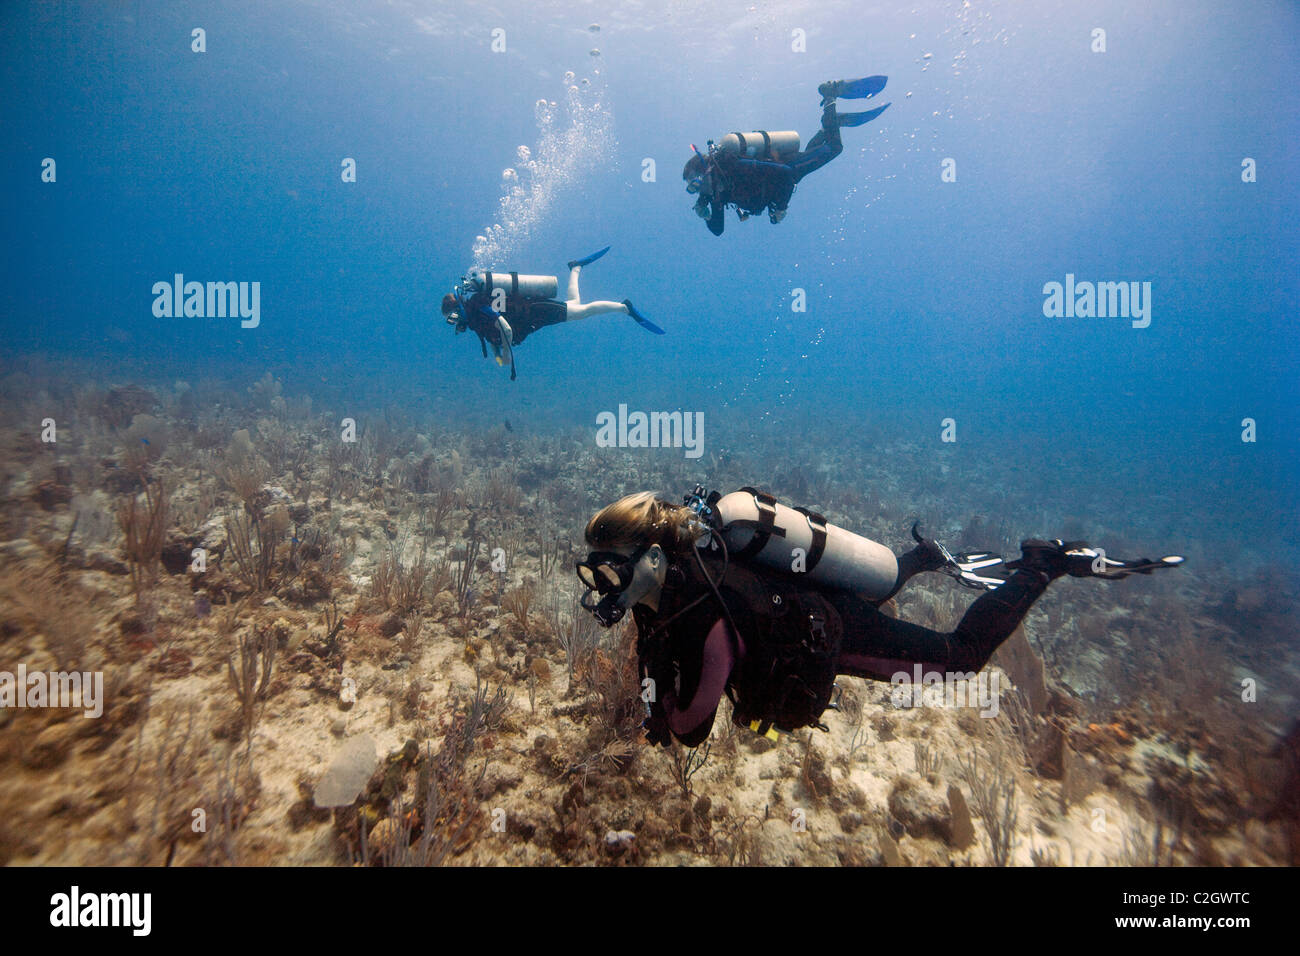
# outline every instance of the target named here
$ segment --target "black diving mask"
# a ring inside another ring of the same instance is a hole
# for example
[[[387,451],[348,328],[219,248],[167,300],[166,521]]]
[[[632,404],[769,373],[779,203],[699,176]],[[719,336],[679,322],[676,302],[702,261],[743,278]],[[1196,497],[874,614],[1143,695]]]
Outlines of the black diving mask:
[[[581,599],[582,607],[592,613],[599,625],[608,628],[619,622],[627,611],[622,602],[623,594],[631,585],[634,578],[636,565],[650,548],[646,545],[638,549],[629,557],[616,552],[602,551],[591,552],[585,561],[576,562],[575,569],[581,581],[588,589]],[[595,593],[601,595],[600,600],[593,603],[592,597]]]

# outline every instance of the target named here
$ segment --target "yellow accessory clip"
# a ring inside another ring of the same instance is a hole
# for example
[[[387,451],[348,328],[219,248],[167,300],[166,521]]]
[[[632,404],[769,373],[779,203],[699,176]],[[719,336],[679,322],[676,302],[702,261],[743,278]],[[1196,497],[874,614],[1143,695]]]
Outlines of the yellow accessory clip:
[[[769,724],[766,725],[758,720],[754,720],[749,725],[750,729],[774,742],[779,742],[779,735],[776,729]]]

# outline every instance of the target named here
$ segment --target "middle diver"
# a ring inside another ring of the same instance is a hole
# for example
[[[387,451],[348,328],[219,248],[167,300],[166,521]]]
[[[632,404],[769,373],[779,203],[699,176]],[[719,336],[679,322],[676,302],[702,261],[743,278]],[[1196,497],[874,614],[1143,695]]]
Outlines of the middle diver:
[[[805,176],[827,164],[843,151],[839,129],[863,125],[879,116],[891,103],[865,112],[837,113],[836,101],[839,97],[869,99],[884,89],[888,77],[875,75],[867,78],[823,82],[817,89],[822,96],[821,129],[807,145],[807,149],[800,151],[797,131],[730,133],[718,145],[709,140],[707,155],[696,149],[682,171],[688,193],[697,196],[694,209],[715,236],[723,234],[725,207],[734,205],[742,222],[767,210],[771,224],[782,222],[795,187]]]
[[[490,343],[499,365],[510,365],[512,382],[516,377],[514,350],[531,333],[543,327],[602,314],[615,313],[627,315],[651,332],[662,335],[663,331],[640,314],[629,300],[581,302],[578,278],[583,267],[596,261],[610,250],[608,246],[585,258],[568,262],[569,276],[565,301],[557,300],[558,280],[555,276],[523,275],[513,272],[491,272],[471,271],[454,290],[442,298],[441,310],[446,322],[454,327],[457,335],[469,329],[477,334],[485,358]]]

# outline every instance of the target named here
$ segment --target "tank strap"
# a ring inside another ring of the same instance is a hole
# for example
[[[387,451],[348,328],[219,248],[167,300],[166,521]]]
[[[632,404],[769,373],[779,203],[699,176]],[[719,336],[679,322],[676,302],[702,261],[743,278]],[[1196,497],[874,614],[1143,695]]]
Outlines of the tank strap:
[[[796,507],[795,510],[805,516],[812,534],[812,541],[806,561],[805,572],[811,572],[817,565],[823,556],[827,539],[827,524],[824,516],[803,507]]]
[[[763,155],[766,158],[771,156],[771,140],[768,131],[764,130],[760,130],[764,143]]]
[[[512,298],[519,296],[519,274],[516,270],[509,273],[511,280],[509,286],[509,293]],[[485,291],[489,296],[494,289],[499,287],[495,281],[495,273],[487,272],[485,282]]]
[[[759,518],[752,540],[740,551],[735,556],[743,559],[753,558],[764,549],[775,529],[776,509],[777,500],[774,496],[751,487],[745,486],[740,491],[752,494],[759,512]]]

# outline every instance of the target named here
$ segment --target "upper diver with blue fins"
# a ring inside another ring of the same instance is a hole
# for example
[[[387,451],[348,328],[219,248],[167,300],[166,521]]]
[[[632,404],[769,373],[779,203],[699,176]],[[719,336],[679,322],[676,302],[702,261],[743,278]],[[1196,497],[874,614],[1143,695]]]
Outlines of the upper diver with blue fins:
[[[805,176],[827,164],[842,152],[840,128],[861,126],[880,116],[891,103],[865,112],[839,113],[836,106],[837,99],[870,99],[885,88],[887,76],[873,76],[865,78],[824,82],[817,88],[822,97],[821,129],[801,152],[797,131],[730,133],[717,144],[709,140],[707,155],[692,145],[694,152],[682,171],[688,193],[698,196],[694,208],[714,235],[722,235],[725,225],[724,216],[727,206],[735,206],[742,221],[766,211],[773,225],[783,220],[795,187]]]
[[[510,364],[512,381],[517,378],[513,351],[528,335],[542,327],[608,313],[626,314],[652,333],[663,335],[664,331],[641,315],[629,300],[581,302],[578,278],[583,267],[596,261],[610,250],[608,246],[589,256],[567,263],[570,271],[565,300],[557,300],[558,280],[555,276],[524,275],[514,272],[471,271],[452,292],[442,298],[441,310],[446,321],[458,334],[470,329],[478,335],[485,359],[490,343],[499,365]]]

